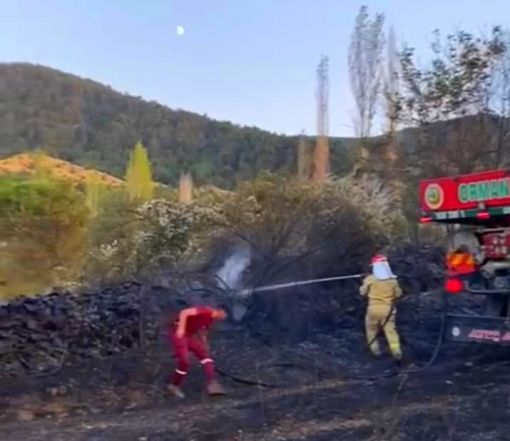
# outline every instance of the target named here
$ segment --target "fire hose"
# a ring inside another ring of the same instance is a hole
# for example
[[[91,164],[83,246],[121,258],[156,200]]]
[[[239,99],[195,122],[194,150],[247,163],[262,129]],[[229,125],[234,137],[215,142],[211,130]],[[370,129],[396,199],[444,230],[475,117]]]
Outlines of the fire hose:
[[[408,369],[394,369],[391,371],[380,374],[368,375],[348,374],[334,370],[329,370],[323,369],[324,372],[335,375],[339,375],[345,379],[363,381],[371,381],[380,380],[400,375],[409,375],[421,373],[430,368],[436,360],[439,354],[442,345],[446,322],[446,295],[443,293],[442,297],[443,301],[438,337],[434,346],[434,349],[431,356],[424,365],[416,368]],[[278,367],[299,368],[304,370],[308,369],[306,367],[295,363],[274,363],[265,367]],[[395,309],[395,305],[393,305],[387,316],[381,325],[382,329],[386,325]],[[258,385],[263,387],[267,387],[266,385],[255,382],[251,382],[252,385]],[[378,337],[376,336],[368,343],[369,347]],[[270,387],[286,387],[282,385],[270,385]],[[236,379],[229,375],[224,375],[235,381]],[[303,358],[307,358],[302,355],[300,356]],[[225,373],[219,372],[221,374]]]
[[[330,374],[339,375],[343,378],[351,380],[368,381],[372,381],[384,379],[400,375],[410,375],[420,373],[430,368],[436,360],[439,354],[442,345],[446,322],[446,311],[447,301],[445,293],[443,293],[439,333],[431,356],[425,364],[417,368],[405,369],[395,369],[381,374],[365,375],[340,373],[335,370],[326,370]],[[272,291],[292,287],[343,280],[357,279],[362,278],[366,274],[354,274],[348,275],[323,278],[301,281],[290,282],[264,286],[243,290],[237,293],[242,297],[246,297],[256,293]],[[240,384],[270,388],[285,388],[284,385],[263,382],[256,380],[251,380],[234,375],[216,367],[218,374]],[[307,367],[294,363],[274,363],[265,367],[299,368],[307,371]],[[380,325],[384,328],[396,310],[396,305],[393,303],[388,314]],[[222,290],[231,291],[227,284],[222,280],[216,276],[220,281],[223,286]],[[211,291],[205,288],[190,288],[191,291]],[[375,342],[378,337],[376,334],[368,344],[369,347]],[[232,295],[232,292],[226,294]]]
[[[309,280],[284,283],[257,287],[252,289],[242,290],[237,293],[232,290],[225,281],[215,275],[215,278],[221,287],[193,287],[188,281],[188,288],[186,292],[180,294],[185,297],[187,293],[196,292],[203,292],[215,295],[219,294],[229,296],[241,294],[241,297],[247,297],[252,294],[320,283],[324,283],[336,281],[358,279],[362,278],[366,274],[353,274],[347,275],[321,278]],[[345,379],[369,381],[387,378],[399,375],[415,374],[424,371],[432,366],[438,357],[443,340],[446,321],[446,296],[443,292],[442,310],[439,334],[432,354],[430,358],[423,366],[416,368],[404,370],[395,369],[392,371],[376,375],[361,375],[341,373],[329,369],[328,373],[340,376]],[[238,383],[246,385],[263,387],[268,388],[285,388],[285,385],[271,383],[243,378],[232,374],[220,368],[216,367],[218,374]],[[295,363],[283,362],[285,363],[273,363],[264,367],[273,367],[296,368],[304,370],[309,368]],[[64,356],[56,368],[46,372],[41,373],[37,376],[46,376],[54,374],[62,368],[64,363]],[[395,305],[392,305],[387,316],[381,324],[382,329],[387,324],[395,310]],[[369,347],[377,339],[377,335],[368,343]],[[301,354],[302,359],[306,357]],[[406,301],[405,297],[402,301]]]

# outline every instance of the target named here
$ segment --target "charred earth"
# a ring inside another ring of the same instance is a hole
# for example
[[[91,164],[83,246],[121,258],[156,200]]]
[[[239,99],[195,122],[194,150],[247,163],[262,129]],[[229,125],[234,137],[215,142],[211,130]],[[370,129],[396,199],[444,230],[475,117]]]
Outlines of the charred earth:
[[[57,293],[0,306],[0,439],[16,441],[45,440],[311,440],[503,440],[507,438],[509,350],[444,344],[434,365],[418,373],[405,373],[408,369],[425,365],[436,347],[441,319],[441,303],[437,288],[440,277],[441,252],[430,249],[393,256],[394,270],[402,277],[407,296],[399,306],[399,325],[409,365],[398,375],[390,359],[374,360],[366,352],[363,330],[363,303],[356,297],[356,282],[314,285],[255,295],[244,302],[245,314],[237,321],[231,321],[214,333],[213,346],[218,369],[227,376],[220,378],[230,393],[226,398],[211,400],[204,397],[200,370],[196,365],[185,384],[188,399],[176,403],[164,390],[173,363],[164,335],[166,313],[193,287],[194,301],[213,302],[231,308],[237,303],[233,296],[207,286],[206,276],[195,277],[191,282],[129,283],[81,294]]]

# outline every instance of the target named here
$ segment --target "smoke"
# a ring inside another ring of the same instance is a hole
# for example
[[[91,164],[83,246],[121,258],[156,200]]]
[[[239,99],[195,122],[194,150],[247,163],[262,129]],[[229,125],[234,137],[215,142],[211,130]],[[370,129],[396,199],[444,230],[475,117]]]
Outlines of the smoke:
[[[216,275],[222,281],[232,290],[238,290],[241,286],[243,273],[250,263],[251,259],[251,254],[249,248],[241,248],[236,250],[228,256],[223,265],[217,272]]]
[[[249,248],[244,247],[237,249],[227,257],[223,265],[216,273],[216,275],[219,279],[218,284],[220,288],[224,289],[226,285],[230,290],[232,294],[237,294],[242,286],[244,272],[251,262],[251,253]],[[233,300],[232,314],[235,321],[241,321],[247,310],[246,305],[240,301],[236,301],[235,296]]]

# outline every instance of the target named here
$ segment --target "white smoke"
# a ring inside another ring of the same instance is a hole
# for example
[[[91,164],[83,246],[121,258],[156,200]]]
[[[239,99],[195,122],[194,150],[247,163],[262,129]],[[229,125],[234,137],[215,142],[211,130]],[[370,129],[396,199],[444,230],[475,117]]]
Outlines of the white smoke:
[[[220,288],[225,288],[225,284],[233,293],[240,293],[239,289],[242,285],[242,281],[243,273],[249,265],[251,260],[251,253],[249,248],[239,248],[229,255],[220,269],[216,272],[216,276],[220,279],[218,282]],[[246,313],[247,309],[243,303],[234,300],[232,311],[233,317],[235,321],[240,321]]]
[[[224,264],[216,273],[217,277],[227,285],[231,290],[236,290],[241,286],[243,273],[250,263],[251,255],[249,248],[242,248],[236,250],[226,259]]]

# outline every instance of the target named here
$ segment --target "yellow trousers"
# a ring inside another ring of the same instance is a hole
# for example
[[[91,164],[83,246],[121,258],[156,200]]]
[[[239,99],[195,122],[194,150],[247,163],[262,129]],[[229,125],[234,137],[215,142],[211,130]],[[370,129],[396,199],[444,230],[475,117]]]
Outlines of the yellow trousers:
[[[396,312],[395,308],[391,311],[391,304],[379,304],[369,304],[365,318],[366,336],[371,351],[377,356],[381,354],[381,351],[377,337],[382,327],[391,352],[393,356],[398,359],[402,359],[402,354],[399,335],[398,335],[395,324]]]

